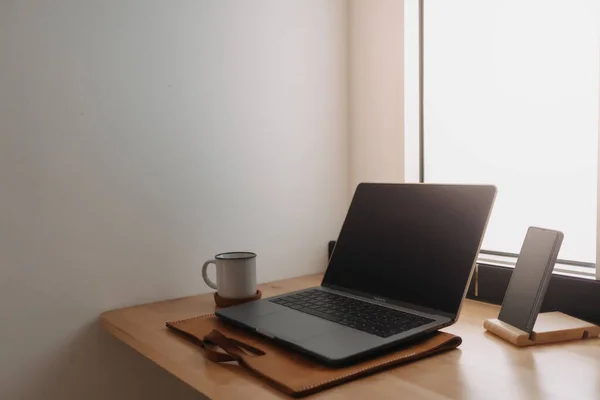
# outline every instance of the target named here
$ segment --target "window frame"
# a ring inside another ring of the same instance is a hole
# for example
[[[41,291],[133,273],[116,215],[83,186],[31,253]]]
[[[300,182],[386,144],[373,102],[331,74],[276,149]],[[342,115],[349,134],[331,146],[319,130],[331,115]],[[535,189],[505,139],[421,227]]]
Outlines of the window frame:
[[[425,0],[418,0],[418,16],[417,20],[418,42],[417,46],[418,52],[418,99],[417,103],[418,113],[418,183],[427,183],[425,177],[425,119],[424,98],[425,78],[424,74],[425,58],[425,39],[424,35],[425,21]],[[597,186],[597,216],[596,263],[559,259],[556,264],[553,273],[567,276],[600,281],[600,267],[598,261],[600,257],[600,172],[599,170]],[[514,268],[519,255],[518,253],[512,253],[481,249],[479,253],[477,263],[501,267]],[[412,16],[406,9],[406,5],[410,3],[405,0],[405,21]],[[411,151],[411,146],[405,146],[405,158],[407,152]],[[598,158],[600,160],[600,141],[599,139]],[[405,42],[405,49],[409,47]],[[405,109],[405,116],[409,113]],[[600,86],[598,92],[600,98]],[[600,161],[597,167],[600,169]],[[404,134],[407,135],[406,128]]]

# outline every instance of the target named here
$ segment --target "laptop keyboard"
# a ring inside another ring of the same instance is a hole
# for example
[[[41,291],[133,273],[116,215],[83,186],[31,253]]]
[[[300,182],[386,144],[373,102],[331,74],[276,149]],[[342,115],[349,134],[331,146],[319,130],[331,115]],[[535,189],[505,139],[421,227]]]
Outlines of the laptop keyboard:
[[[295,293],[270,300],[271,302],[331,321],[368,333],[384,338],[433,322],[432,319],[408,313],[366,302],[316,289]]]

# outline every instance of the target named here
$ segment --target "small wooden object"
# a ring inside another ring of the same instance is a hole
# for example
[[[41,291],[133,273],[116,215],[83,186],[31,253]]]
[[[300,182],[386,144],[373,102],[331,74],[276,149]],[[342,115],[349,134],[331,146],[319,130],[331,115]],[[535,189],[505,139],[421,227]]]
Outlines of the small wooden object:
[[[534,327],[534,331],[531,335],[505,322],[495,319],[489,319],[485,320],[483,325],[486,330],[519,347],[560,342],[564,341],[585,339],[600,336],[600,327],[595,325],[559,312],[539,313]]]
[[[217,292],[214,293],[214,298],[217,308],[228,307],[241,304],[252,301],[261,299],[263,293],[259,290],[257,290],[256,294],[251,297],[240,299],[235,299],[227,298],[219,296]]]

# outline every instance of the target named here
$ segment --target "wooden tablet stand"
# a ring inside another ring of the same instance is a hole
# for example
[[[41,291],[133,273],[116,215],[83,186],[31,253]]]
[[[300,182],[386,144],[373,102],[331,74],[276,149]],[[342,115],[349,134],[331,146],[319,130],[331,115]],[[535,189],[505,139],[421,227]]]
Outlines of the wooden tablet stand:
[[[595,325],[559,312],[546,312],[538,315],[534,328],[534,332],[530,334],[519,329],[505,322],[495,319],[489,319],[484,321],[484,329],[519,347],[560,342],[572,340],[578,340],[600,336],[600,327]]]

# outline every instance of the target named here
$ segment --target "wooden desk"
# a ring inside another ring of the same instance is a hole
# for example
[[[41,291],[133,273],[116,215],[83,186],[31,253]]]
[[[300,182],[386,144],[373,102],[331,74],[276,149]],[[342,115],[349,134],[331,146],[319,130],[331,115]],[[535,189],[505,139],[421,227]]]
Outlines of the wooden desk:
[[[310,398],[343,399],[350,398],[424,399],[600,399],[600,338],[532,348],[516,348],[485,332],[481,324],[484,319],[497,316],[500,307],[467,300],[458,323],[445,330],[461,336],[464,341],[459,349],[340,386],[313,396]],[[233,366],[218,365],[204,359],[196,346],[173,334],[165,326],[166,321],[183,319],[215,311],[212,293],[105,312],[101,317],[103,326],[113,335],[180,379],[212,399],[261,399],[282,398],[286,397]],[[259,285],[265,297],[320,284],[321,275],[312,275]]]

